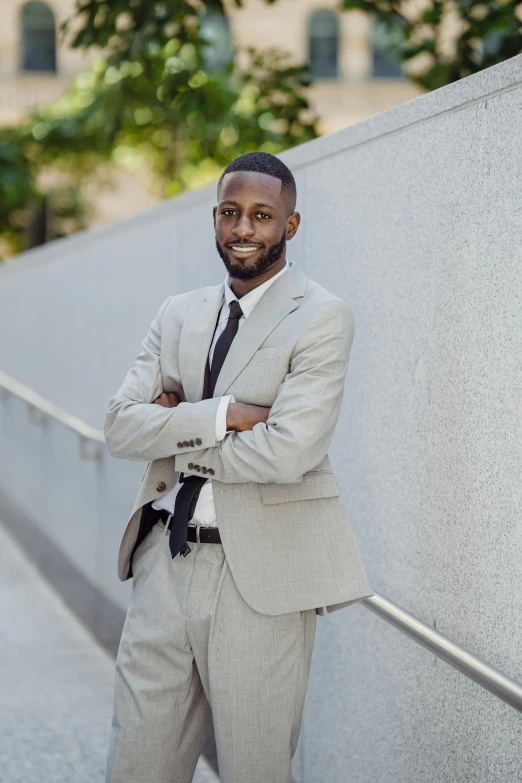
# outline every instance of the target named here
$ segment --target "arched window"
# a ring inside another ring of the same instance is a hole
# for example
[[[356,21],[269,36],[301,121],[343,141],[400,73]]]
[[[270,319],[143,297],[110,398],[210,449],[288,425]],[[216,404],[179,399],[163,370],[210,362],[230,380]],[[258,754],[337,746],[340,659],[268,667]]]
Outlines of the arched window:
[[[372,74],[373,78],[399,78],[403,76],[402,69],[400,63],[389,54],[387,49],[393,41],[393,36],[383,23],[380,20],[374,19],[372,27],[371,39],[373,58],[373,63]]]
[[[200,26],[200,35],[208,44],[203,51],[203,62],[205,67],[211,71],[218,71],[225,67],[232,59],[231,40],[228,18],[222,14],[210,12],[203,16]]]
[[[309,59],[310,73],[313,78],[338,78],[339,23],[337,14],[329,10],[318,10],[310,17],[309,26]]]
[[[53,12],[45,3],[33,1],[26,4],[22,9],[21,68],[26,71],[56,72],[56,41],[55,20]]]

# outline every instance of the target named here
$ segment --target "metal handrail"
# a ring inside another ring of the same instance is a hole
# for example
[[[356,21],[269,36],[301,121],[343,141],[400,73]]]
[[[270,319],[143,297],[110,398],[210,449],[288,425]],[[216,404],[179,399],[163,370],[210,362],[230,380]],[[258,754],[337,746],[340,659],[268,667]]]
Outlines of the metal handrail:
[[[383,596],[377,593],[359,602],[364,606],[424,647],[469,678],[517,710],[522,712],[522,685],[508,677],[476,656],[470,653],[427,624],[419,620]],[[81,440],[81,455],[85,458],[100,459],[102,450],[101,446],[105,444],[103,432],[92,427],[73,415],[66,412],[26,386],[0,371],[0,389],[25,401],[30,408],[58,421],[78,434]],[[93,457],[86,454],[83,445],[85,441],[92,441],[97,444],[97,454]]]
[[[427,624],[421,621],[381,595],[376,594],[361,601],[363,605],[420,644],[457,670],[517,710],[522,712],[522,685],[508,677],[476,656],[470,653]]]
[[[21,383],[0,370],[0,390],[5,394],[10,394],[24,401],[28,406],[30,416],[35,411],[47,418],[53,419],[77,434],[80,439],[80,456],[85,459],[100,459],[105,443],[104,435],[102,431],[92,427],[75,416],[65,411],[36,392],[29,387]],[[97,445],[93,452],[89,452],[86,447],[86,442],[92,442]]]

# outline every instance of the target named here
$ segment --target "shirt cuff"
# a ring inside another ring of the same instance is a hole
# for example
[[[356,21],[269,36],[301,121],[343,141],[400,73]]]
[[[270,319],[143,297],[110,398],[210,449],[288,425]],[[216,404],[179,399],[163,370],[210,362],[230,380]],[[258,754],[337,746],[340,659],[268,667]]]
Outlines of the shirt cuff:
[[[218,406],[216,417],[216,440],[219,441],[223,439],[227,432],[226,425],[228,406],[230,402],[235,402],[235,399],[233,395],[227,395],[222,398]]]

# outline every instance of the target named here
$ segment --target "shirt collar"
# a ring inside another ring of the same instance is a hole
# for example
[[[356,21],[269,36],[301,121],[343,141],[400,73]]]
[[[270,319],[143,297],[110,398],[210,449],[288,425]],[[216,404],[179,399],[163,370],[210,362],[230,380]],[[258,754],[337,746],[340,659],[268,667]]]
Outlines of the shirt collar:
[[[250,315],[254,308],[268,288],[274,283],[276,279],[286,272],[289,267],[293,266],[293,262],[286,259],[285,266],[275,275],[243,296],[239,301],[243,314],[246,318]],[[237,299],[229,284],[230,276],[227,274],[224,285],[225,303],[228,309],[230,302]]]

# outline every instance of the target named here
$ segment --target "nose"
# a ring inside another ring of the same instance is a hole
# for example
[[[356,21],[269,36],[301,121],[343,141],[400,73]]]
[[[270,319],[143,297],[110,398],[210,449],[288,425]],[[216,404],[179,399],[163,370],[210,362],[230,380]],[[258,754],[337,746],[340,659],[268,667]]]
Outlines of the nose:
[[[246,239],[250,238],[255,234],[255,230],[250,219],[248,215],[244,215],[239,217],[239,218],[233,229],[232,233],[236,236],[241,239]]]

